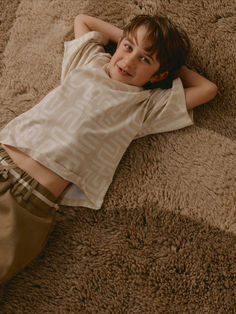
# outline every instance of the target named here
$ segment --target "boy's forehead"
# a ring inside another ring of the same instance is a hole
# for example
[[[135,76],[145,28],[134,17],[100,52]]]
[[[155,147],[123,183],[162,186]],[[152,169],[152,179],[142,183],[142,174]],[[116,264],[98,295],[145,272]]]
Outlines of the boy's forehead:
[[[150,53],[151,50],[152,52],[153,44],[150,38],[148,38],[148,34],[147,30],[145,26],[140,26],[126,34],[125,38],[130,41],[139,46],[142,47],[143,50],[149,53]]]

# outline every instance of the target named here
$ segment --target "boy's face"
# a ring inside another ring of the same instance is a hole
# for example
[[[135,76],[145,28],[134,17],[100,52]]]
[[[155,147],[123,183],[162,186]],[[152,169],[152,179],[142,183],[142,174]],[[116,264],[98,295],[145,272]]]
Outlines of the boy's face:
[[[118,41],[118,45],[116,51],[112,57],[109,66],[109,74],[112,79],[131,85],[141,87],[146,83],[150,81],[152,83],[159,81],[165,78],[168,74],[168,72],[157,74],[160,64],[155,55],[151,55],[145,48],[149,47],[153,44],[145,38],[146,30],[144,26],[140,26],[136,32],[136,36],[129,35],[123,39]]]

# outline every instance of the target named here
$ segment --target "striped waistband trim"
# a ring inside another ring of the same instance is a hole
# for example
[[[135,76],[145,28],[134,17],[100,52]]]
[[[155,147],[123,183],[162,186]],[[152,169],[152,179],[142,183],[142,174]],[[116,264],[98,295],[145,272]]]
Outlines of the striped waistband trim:
[[[49,206],[55,208],[56,210],[59,208],[58,204],[57,204],[53,202],[47,198],[42,194],[38,191],[34,189],[33,191],[32,189],[32,194],[33,194],[39,199],[45,203]],[[30,184],[21,178],[21,176],[13,169],[9,169],[8,172],[17,179],[19,183],[23,185],[27,190],[30,190],[31,188]],[[11,166],[3,159],[5,158],[0,157],[0,161],[2,165],[7,166]]]

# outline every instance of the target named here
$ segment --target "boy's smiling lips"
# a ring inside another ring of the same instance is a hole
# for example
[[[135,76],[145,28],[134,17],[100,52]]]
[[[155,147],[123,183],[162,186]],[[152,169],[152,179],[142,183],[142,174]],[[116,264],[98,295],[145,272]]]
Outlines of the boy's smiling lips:
[[[133,76],[131,74],[120,67],[121,66],[116,65],[117,67],[118,73],[123,76]]]

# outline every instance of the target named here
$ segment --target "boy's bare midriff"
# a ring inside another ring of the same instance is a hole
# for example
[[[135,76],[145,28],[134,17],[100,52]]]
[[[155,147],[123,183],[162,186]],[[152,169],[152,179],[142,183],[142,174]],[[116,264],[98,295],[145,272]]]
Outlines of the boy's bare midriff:
[[[14,162],[22,169],[44,186],[57,197],[63,192],[65,188],[69,183],[69,181],[65,180],[54,172],[49,169],[27,155],[15,147],[7,145],[2,145],[3,147]]]

